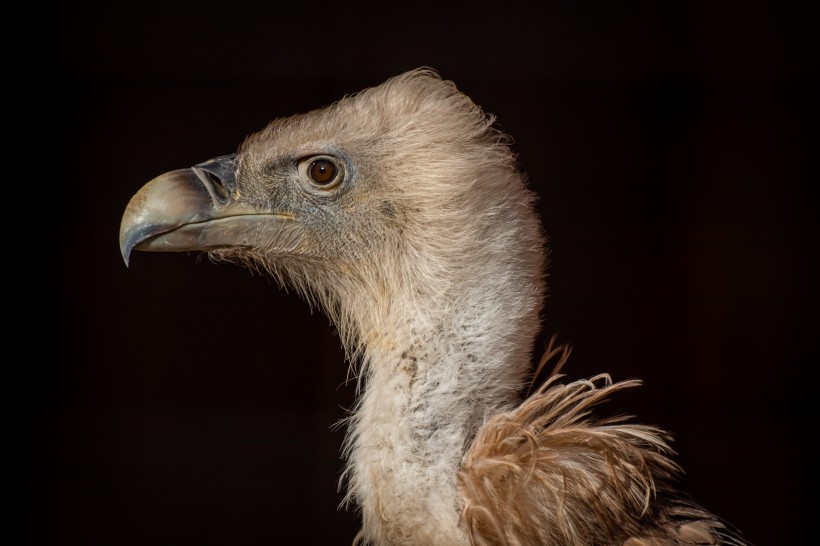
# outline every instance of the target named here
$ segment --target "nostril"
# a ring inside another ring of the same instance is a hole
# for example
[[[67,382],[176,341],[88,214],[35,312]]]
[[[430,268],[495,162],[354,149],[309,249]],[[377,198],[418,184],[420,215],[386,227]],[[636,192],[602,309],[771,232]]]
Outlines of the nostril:
[[[236,184],[236,162],[235,155],[231,154],[206,161],[193,167],[193,169],[202,183],[207,188],[213,199],[215,204],[224,204],[231,199],[231,196]]]
[[[226,202],[229,196],[228,190],[225,186],[220,178],[214,173],[204,170],[204,175],[210,183],[210,186],[215,198],[221,203]]]

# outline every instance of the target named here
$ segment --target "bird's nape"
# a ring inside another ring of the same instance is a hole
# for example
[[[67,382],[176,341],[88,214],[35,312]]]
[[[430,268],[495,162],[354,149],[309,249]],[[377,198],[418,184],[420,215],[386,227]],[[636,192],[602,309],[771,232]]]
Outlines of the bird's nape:
[[[345,442],[347,501],[361,510],[363,543],[376,545],[557,544],[745,544],[739,533],[676,489],[677,466],[663,430],[622,420],[594,418],[590,410],[615,392],[637,383],[613,383],[606,374],[564,385],[557,374],[524,401],[519,395],[531,372],[532,345],[539,330],[544,291],[545,243],[533,196],[516,164],[508,138],[496,128],[492,117],[432,70],[419,68],[318,110],[278,120],[247,139],[235,153],[160,176],[142,187],[125,209],[120,231],[120,249],[127,264],[133,251],[204,251],[217,260],[232,260],[265,270],[323,308],[336,325],[349,357],[361,367],[362,387]],[[553,347],[548,353],[563,363],[569,353]]]

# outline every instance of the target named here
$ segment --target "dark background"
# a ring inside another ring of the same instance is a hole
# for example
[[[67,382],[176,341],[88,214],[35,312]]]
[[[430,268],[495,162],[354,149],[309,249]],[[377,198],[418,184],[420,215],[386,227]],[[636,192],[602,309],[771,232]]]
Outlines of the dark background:
[[[20,85],[44,93],[22,103],[31,120],[17,147],[36,150],[27,161],[25,178],[7,186],[8,198],[25,199],[29,230],[24,245],[33,256],[15,258],[24,275],[38,275],[36,302],[17,310],[10,331],[21,350],[13,361],[9,398],[23,393],[10,416],[22,428],[23,525],[27,544],[349,544],[359,526],[354,512],[337,509],[342,429],[332,428],[353,402],[339,343],[327,319],[262,276],[189,254],[136,254],[126,269],[118,252],[118,227],[125,204],[141,185],[163,172],[234,151],[243,138],[277,117],[313,109],[419,65],[433,66],[486,109],[515,140],[515,150],[536,191],[551,249],[550,290],[538,352],[553,332],[575,347],[567,372],[571,380],[606,371],[617,380],[640,377],[646,385],[606,405],[672,431],[685,474],[681,485],[704,505],[730,520],[757,544],[805,544],[817,507],[809,493],[819,455],[811,440],[818,427],[815,402],[817,205],[808,192],[818,179],[808,172],[810,109],[818,94],[809,43],[813,17],[786,2],[547,2],[527,10],[510,2],[464,8],[373,3],[323,5],[215,3],[114,5],[44,4],[36,15],[46,56],[22,73]]]

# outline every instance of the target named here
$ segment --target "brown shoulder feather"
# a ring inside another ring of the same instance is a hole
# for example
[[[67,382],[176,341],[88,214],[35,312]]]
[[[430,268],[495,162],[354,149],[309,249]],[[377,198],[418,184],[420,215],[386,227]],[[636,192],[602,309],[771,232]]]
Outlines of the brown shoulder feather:
[[[558,357],[558,362],[550,378],[515,410],[492,417],[480,428],[467,454],[459,478],[465,502],[462,518],[473,545],[626,544],[630,546],[688,544],[746,544],[727,524],[675,491],[670,484],[681,470],[668,456],[675,454],[668,445],[669,436],[658,428],[625,422],[625,417],[598,419],[590,411],[615,392],[640,385],[636,380],[613,383],[608,375],[602,374],[586,380],[563,384],[556,373],[568,358],[570,350],[564,346],[554,350],[551,344],[546,357]]]

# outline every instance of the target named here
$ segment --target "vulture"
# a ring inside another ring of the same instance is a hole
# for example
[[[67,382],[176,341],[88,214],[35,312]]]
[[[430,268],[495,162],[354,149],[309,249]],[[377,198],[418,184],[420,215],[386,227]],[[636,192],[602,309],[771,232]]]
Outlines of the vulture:
[[[545,286],[546,242],[532,192],[512,150],[512,139],[497,127],[495,119],[436,71],[425,67],[406,72],[319,109],[275,120],[243,141],[236,152],[158,176],[136,192],[124,210],[118,241],[127,266],[133,250],[162,252],[203,251],[212,259],[263,271],[328,314],[359,379],[343,448],[345,503],[359,511],[363,526],[352,542],[370,545],[611,545],[748,544],[738,530],[678,489],[679,468],[664,430],[631,422],[633,418],[600,416],[597,406],[615,392],[638,385],[637,379],[614,383],[606,372],[584,380],[566,381],[560,370],[570,350],[552,342],[537,363],[532,349],[540,328]],[[553,372],[530,393],[526,388],[547,364]]]

